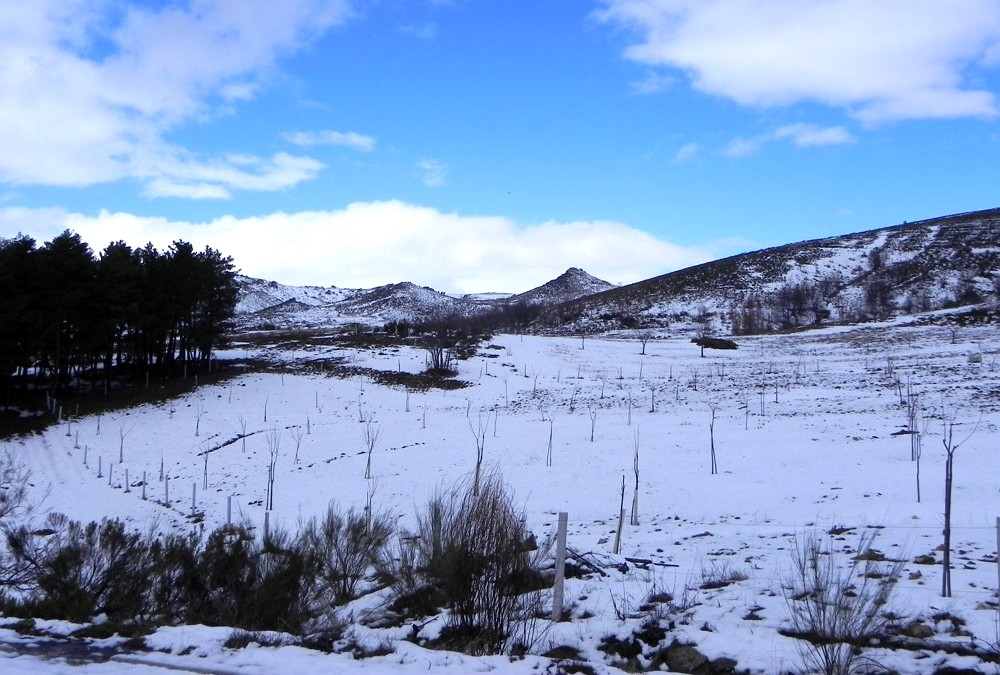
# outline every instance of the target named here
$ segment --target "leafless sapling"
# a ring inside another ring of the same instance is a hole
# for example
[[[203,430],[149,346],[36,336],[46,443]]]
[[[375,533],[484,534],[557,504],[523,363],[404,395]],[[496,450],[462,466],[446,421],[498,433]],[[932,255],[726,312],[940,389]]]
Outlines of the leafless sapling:
[[[631,512],[631,517],[630,522],[632,526],[639,526],[639,508],[638,504],[639,494],[639,431],[636,427],[634,434],[634,440],[633,445],[634,451],[633,456],[634,488]]]
[[[204,402],[198,400],[195,405],[196,420],[195,437],[200,437],[200,421],[204,413]]]
[[[292,428],[290,432],[295,443],[294,463],[298,464],[299,460],[300,446],[305,434],[303,429],[300,425]]]
[[[715,476],[718,472],[716,457],[716,452],[714,440],[714,429],[716,418],[716,414],[717,406],[714,404],[709,404],[711,414],[710,425],[710,450],[711,470],[711,474]]]
[[[953,419],[946,417],[943,422],[943,436],[942,440],[946,453],[944,489],[945,487],[944,506],[943,550],[942,591],[942,597],[952,597],[950,557],[953,474],[953,462],[955,453],[959,447],[969,440],[978,427],[978,423],[962,441],[954,442],[953,434],[955,423]]]
[[[591,407],[589,410],[590,422],[591,420],[590,429],[590,442],[594,442],[596,422],[598,412],[596,408]]]
[[[266,433],[265,438],[268,448],[269,459],[267,477],[266,510],[269,511],[273,509],[274,486],[276,470],[276,466],[280,445],[281,431],[274,427]]]
[[[473,435],[476,447],[476,460],[473,481],[473,495],[479,496],[479,485],[484,455],[485,441],[486,435],[489,425],[489,412],[487,412],[484,420],[482,411],[480,411],[478,417],[477,424],[474,426],[470,418],[468,422],[470,431]]]
[[[119,449],[119,463],[123,463],[124,460],[123,455],[124,439],[132,432],[132,427],[126,428],[125,424],[126,423],[122,422],[119,427],[120,446]]]
[[[241,429],[240,435],[242,444],[241,452],[245,453],[246,449],[247,423],[245,419],[242,414],[239,414],[238,419]]]
[[[371,420],[367,420],[363,429],[363,434],[364,440],[367,450],[367,454],[365,475],[365,479],[371,479],[372,455],[374,448],[378,441],[381,435],[381,428]]]

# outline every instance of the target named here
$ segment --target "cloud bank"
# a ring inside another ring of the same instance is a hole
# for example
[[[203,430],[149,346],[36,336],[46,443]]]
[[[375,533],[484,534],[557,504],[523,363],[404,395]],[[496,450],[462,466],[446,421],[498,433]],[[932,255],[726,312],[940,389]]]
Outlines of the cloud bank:
[[[50,209],[0,208],[0,238],[22,232],[43,243],[68,228],[76,232],[99,253],[111,241],[123,240],[135,247],[150,242],[162,250],[178,239],[189,241],[199,249],[209,245],[232,257],[244,274],[295,285],[331,285],[364,288],[408,280],[446,292],[522,292],[552,279],[573,265],[614,283],[629,283],[732,253],[744,242],[718,242],[688,247],[672,244],[621,223],[607,221],[549,222],[524,226],[504,217],[459,215],[397,201],[353,203],[340,210],[273,214],[246,218],[224,217],[200,224],[103,211],[93,216]]]
[[[277,58],[298,50],[328,28],[352,16],[346,0],[200,0],[161,4],[74,0],[36,0],[26,3],[3,3],[0,14],[0,180],[11,183],[78,187],[125,179],[140,180],[147,195],[226,199],[236,190],[281,190],[313,177],[323,166],[313,159],[278,152],[270,158],[223,155],[203,158],[165,139],[180,124],[225,115],[234,103],[251,98],[274,72]],[[364,144],[364,139],[349,137],[346,141]]]
[[[631,29],[640,39],[625,50],[625,57],[642,65],[684,72],[696,89],[750,106],[771,107],[811,101],[847,110],[852,117],[869,124],[906,119],[997,117],[998,109],[995,93],[976,85],[977,69],[995,67],[1000,57],[1000,5],[994,0],[664,0],[606,0],[598,18]]]

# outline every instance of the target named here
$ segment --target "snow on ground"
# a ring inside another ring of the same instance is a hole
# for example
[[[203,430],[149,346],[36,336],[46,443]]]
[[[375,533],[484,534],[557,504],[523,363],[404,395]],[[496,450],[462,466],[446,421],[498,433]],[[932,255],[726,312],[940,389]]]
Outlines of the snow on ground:
[[[293,362],[297,374],[251,373],[170,402],[63,422],[42,434],[8,443],[30,467],[45,509],[83,520],[120,516],[143,528],[190,531],[192,508],[207,528],[226,522],[228,497],[233,519],[263,526],[269,437],[280,441],[271,525],[290,528],[336,503],[363,506],[369,493],[406,528],[434,489],[453,483],[474,468],[476,430],[486,428],[486,462],[502,471],[539,539],[553,532],[559,511],[569,512],[569,547],[609,564],[640,557],[652,564],[567,581],[566,601],[574,619],[548,627],[535,651],[572,645],[601,668],[610,661],[596,647],[605,635],[629,636],[653,610],[646,601],[653,592],[670,592],[678,609],[668,640],[692,641],[709,658],[731,657],[743,668],[769,673],[801,669],[798,642],[777,633],[788,621],[783,589],[790,581],[795,543],[812,531],[849,557],[860,534],[877,528],[875,547],[891,558],[907,559],[892,608],[906,620],[921,619],[946,642],[997,644],[996,518],[1000,515],[1000,352],[995,327],[963,328],[955,345],[945,328],[883,325],[741,339],[739,351],[700,351],[683,336],[650,341],[643,356],[638,341],[500,335],[459,366],[465,389],[409,393],[362,378],[328,377],[327,360],[343,356],[362,368],[419,373],[425,366],[423,351],[404,347],[349,351],[327,346],[267,354]],[[167,652],[141,656],[226,672],[351,672],[537,672],[546,668],[544,659],[473,658],[446,652],[430,652],[403,640],[406,629],[357,629],[365,639],[393,643],[396,653],[362,661],[290,647],[221,648],[229,630],[187,626],[161,629],[146,642]],[[953,599],[940,597],[944,421],[954,422],[955,454]],[[969,666],[970,658],[933,653],[883,651],[871,655],[899,672],[930,673],[943,664]],[[639,451],[639,526],[625,525],[620,556],[612,554],[624,476],[626,512],[633,500],[635,446]],[[908,388],[918,395],[922,444],[920,503],[909,435],[905,399]],[[0,652],[20,672],[63,672],[66,662]],[[105,673],[144,673],[147,666],[112,662],[71,668]],[[372,455],[373,480],[365,480],[365,425],[381,430]],[[710,475],[710,424],[714,407],[718,475]],[[931,616],[960,618],[965,635],[951,635],[953,622]],[[934,553],[937,565],[915,565],[914,557]],[[237,345],[229,356],[240,358],[256,349]],[[0,641],[14,640],[12,630],[0,628]],[[834,527],[847,529],[836,538],[826,534]]]

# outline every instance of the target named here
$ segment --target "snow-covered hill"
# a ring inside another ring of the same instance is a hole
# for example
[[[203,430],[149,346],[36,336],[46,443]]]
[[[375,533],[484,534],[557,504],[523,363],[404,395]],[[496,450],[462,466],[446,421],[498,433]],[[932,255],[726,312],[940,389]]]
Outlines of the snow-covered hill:
[[[560,310],[564,330],[605,330],[640,324],[659,326],[695,320],[712,331],[743,333],[829,322],[855,322],[948,307],[995,303],[1000,285],[1000,209],[957,215],[765,249],[695,266],[563,304]]]
[[[376,325],[392,321],[416,322],[444,314],[468,317],[506,305],[526,303],[555,310],[541,314],[537,329],[592,333],[627,328],[658,328],[680,324],[723,333],[745,334],[810,325],[864,321],[958,306],[983,305],[995,308],[1000,290],[1000,209],[944,217],[751,252],[688,268],[618,288],[575,267],[535,289],[517,295],[491,294],[451,296],[406,282],[369,289],[351,289],[285,286],[271,281],[241,278],[237,324],[242,328],[322,326],[356,323]]]
[[[238,277],[239,288],[236,324],[243,329],[276,328],[331,327],[346,324],[380,325],[389,322],[422,322],[441,316],[471,317],[507,304],[522,302],[553,305],[614,287],[578,268],[572,268],[557,278],[539,287],[518,295],[488,293],[453,296],[408,282],[390,284],[371,289],[344,289],[335,287],[289,286],[275,282],[245,277]]]
[[[348,639],[375,653],[370,659],[305,649],[294,635],[262,633],[249,636],[273,646],[225,647],[232,629],[167,625],[144,637],[76,638],[74,654],[139,648],[119,661],[70,667],[64,659],[47,660],[64,642],[37,633],[68,633],[80,625],[0,616],[0,671],[16,673],[72,672],[137,675],[156,665],[207,672],[381,673],[611,673],[657,667],[678,644],[708,672],[802,673],[809,643],[787,635],[790,607],[796,606],[794,559],[810,533],[828,553],[836,579],[855,594],[897,559],[902,566],[889,603],[887,637],[861,643],[864,658],[896,673],[993,672],[997,643],[997,564],[995,518],[999,515],[1000,348],[994,326],[965,327],[956,335],[941,327],[887,323],[740,339],[739,350],[700,354],[687,335],[661,335],[644,345],[623,339],[498,336],[457,367],[465,389],[414,391],[367,376],[333,377],[324,364],[341,361],[368,373],[413,374],[425,369],[424,350],[404,345],[353,349],[331,343],[297,344],[293,353],[246,342],[220,357],[273,360],[272,372],[250,372],[174,399],[99,415],[71,417],[41,432],[4,444],[32,473],[32,494],[47,511],[63,511],[80,520],[120,517],[141,531],[187,533],[233,520],[291,530],[330,506],[383,509],[403,528],[414,528],[417,513],[434,493],[473,471],[477,422],[483,430],[485,464],[501,471],[539,542],[553,532],[559,511],[568,511],[572,572],[566,586],[564,622],[534,617],[534,638],[524,656],[473,657],[427,646],[447,620],[447,608],[400,623],[390,620],[391,592],[366,575],[361,598],[334,610],[349,626]],[[960,447],[955,457],[953,512],[953,597],[941,598],[944,449],[949,427]],[[274,467],[274,509],[264,512],[268,462]],[[365,429],[379,429],[366,480]],[[635,499],[637,518],[618,521]],[[857,549],[863,535],[878,535],[865,551]],[[718,473],[710,472],[710,451],[717,453]],[[621,551],[613,550],[621,526]]]
[[[303,286],[290,286],[279,283],[240,275],[237,279],[238,292],[236,310],[237,315],[244,316],[267,310],[274,309],[280,306],[303,308],[320,306],[336,302],[352,295],[355,291],[333,287]]]
[[[572,267],[558,277],[536,288],[510,298],[509,302],[525,302],[531,304],[539,304],[552,305],[570,301],[612,289],[614,285],[591,275],[579,268]]]

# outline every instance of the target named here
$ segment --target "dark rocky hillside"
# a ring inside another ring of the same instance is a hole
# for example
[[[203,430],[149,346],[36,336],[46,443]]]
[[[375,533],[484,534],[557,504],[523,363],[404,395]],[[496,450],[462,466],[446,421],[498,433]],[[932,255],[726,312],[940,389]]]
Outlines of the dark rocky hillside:
[[[954,215],[852,234],[785,245],[710,262],[559,305],[550,318],[565,330],[608,330],[637,327],[661,327],[680,322],[719,332],[748,333],[833,322],[855,322],[952,307],[996,303],[1000,282],[1000,209]]]
[[[538,287],[510,298],[505,302],[510,303],[525,302],[531,304],[543,304],[550,305],[570,301],[614,288],[613,284],[593,276],[581,269],[572,267],[558,277]]]

